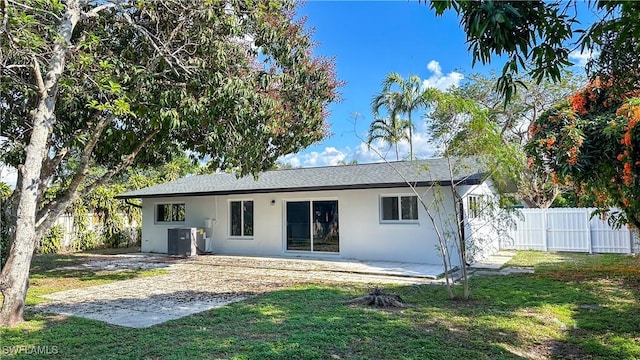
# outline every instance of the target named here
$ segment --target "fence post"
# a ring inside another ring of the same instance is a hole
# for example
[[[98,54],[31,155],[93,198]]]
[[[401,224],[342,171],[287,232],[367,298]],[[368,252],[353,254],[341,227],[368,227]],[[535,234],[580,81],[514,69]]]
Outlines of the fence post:
[[[586,218],[587,237],[588,241],[588,253],[591,254],[593,253],[592,248],[593,248],[590,221],[590,215],[589,210],[588,208],[584,210],[584,211]]]
[[[633,230],[627,226],[627,230],[629,234],[629,249],[628,253],[631,254],[633,253],[634,234]]]
[[[543,251],[548,251],[548,232],[549,230],[547,224],[547,209],[542,209],[543,227]]]

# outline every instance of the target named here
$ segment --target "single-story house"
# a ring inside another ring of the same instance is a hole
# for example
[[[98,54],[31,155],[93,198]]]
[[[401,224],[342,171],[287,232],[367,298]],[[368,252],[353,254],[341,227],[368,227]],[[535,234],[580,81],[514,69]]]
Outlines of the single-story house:
[[[316,258],[371,260],[440,264],[441,258],[437,249],[438,239],[431,220],[409,183],[431,209],[435,209],[434,198],[442,199],[442,210],[435,221],[452,224],[455,217],[454,198],[448,185],[452,180],[458,184],[457,191],[462,201],[457,205],[467,225],[466,231],[471,231],[479,199],[494,199],[495,192],[490,178],[485,176],[480,165],[472,158],[459,159],[453,163],[453,178],[447,158],[429,160],[273,170],[260,173],[256,179],[252,176],[238,177],[232,173],[220,173],[185,177],[171,182],[121,194],[117,198],[123,199],[142,198],[142,252],[168,253],[168,230],[174,228],[203,228],[206,238],[206,251],[219,254],[265,256],[312,256]],[[495,243],[482,245],[484,254],[498,249],[497,238]],[[455,256],[452,264],[459,264]]]

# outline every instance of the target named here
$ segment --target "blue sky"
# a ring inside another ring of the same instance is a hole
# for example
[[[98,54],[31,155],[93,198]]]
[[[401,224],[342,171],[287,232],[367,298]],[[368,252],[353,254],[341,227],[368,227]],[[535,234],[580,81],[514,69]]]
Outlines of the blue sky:
[[[391,72],[397,72],[404,77],[414,74],[427,81],[427,85],[444,89],[461,83],[471,73],[488,73],[493,69],[502,69],[502,63],[498,60],[487,66],[479,64],[472,68],[472,58],[465,43],[466,37],[455,14],[451,11],[438,18],[425,2],[409,1],[311,1],[298,8],[298,15],[307,17],[307,27],[315,30],[313,37],[318,43],[316,54],[335,58],[337,77],[347,83],[340,90],[344,101],[330,105],[331,114],[327,121],[331,124],[332,135],[319,144],[310,147],[299,153],[285,156],[282,161],[297,167],[335,165],[341,160],[349,162],[354,159],[361,163],[379,161],[379,156],[367,149],[360,138],[365,138],[368,126],[373,119],[370,104],[371,99],[380,89],[383,79]],[[422,121],[416,121],[417,131],[414,138],[414,151],[418,157],[428,157],[434,154]],[[376,147],[387,154],[388,146],[380,143]],[[408,154],[408,144],[401,144],[401,151]],[[361,115],[355,123],[352,116],[355,111]],[[388,159],[395,159],[394,151],[388,151]],[[574,62],[580,61],[579,56]]]

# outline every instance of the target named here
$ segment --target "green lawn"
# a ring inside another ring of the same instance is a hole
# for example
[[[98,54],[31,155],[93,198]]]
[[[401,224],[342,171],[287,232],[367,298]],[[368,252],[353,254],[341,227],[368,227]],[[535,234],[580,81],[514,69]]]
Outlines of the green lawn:
[[[476,277],[472,279],[473,300],[467,302],[448,301],[445,288],[434,286],[399,286],[385,288],[401,295],[412,307],[400,310],[381,310],[343,304],[347,300],[363,294],[368,289],[360,285],[304,285],[263,295],[226,307],[198,314],[145,329],[129,329],[83,319],[28,313],[28,322],[18,328],[0,330],[4,355],[16,345],[32,351],[36,345],[49,352],[48,356],[20,353],[15,358],[105,359],[447,359],[537,359],[541,358],[598,359],[640,359],[640,259],[635,257],[607,255],[548,254],[533,252],[519,252],[510,264],[518,266],[535,266],[536,274]],[[32,283],[30,300],[37,303],[37,295],[56,290]],[[87,281],[118,281],[103,274]],[[47,276],[64,278],[66,274],[56,273]],[[71,277],[76,284],[84,285],[83,280]],[[153,274],[135,273],[124,276],[144,276]],[[34,278],[45,276],[35,270]]]

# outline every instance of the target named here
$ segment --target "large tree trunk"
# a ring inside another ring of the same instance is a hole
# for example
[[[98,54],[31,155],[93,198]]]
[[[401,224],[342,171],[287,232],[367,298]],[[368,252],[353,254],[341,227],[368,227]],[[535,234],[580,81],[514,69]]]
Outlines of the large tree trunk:
[[[36,218],[38,191],[40,180],[43,160],[47,155],[47,141],[55,120],[55,108],[57,92],[57,84],[64,69],[67,49],[75,26],[80,18],[80,8],[78,0],[68,0],[66,4],[66,11],[58,27],[58,33],[60,40],[54,46],[46,74],[43,80],[38,63],[34,55],[34,73],[39,91],[39,100],[37,106],[32,112],[33,129],[31,135],[29,144],[26,149],[26,159],[24,164],[19,167],[22,177],[19,189],[20,193],[18,198],[12,245],[7,262],[0,276],[0,290],[3,296],[2,308],[0,312],[0,326],[13,326],[23,321],[23,314],[31,259],[38,239],[36,235]]]

